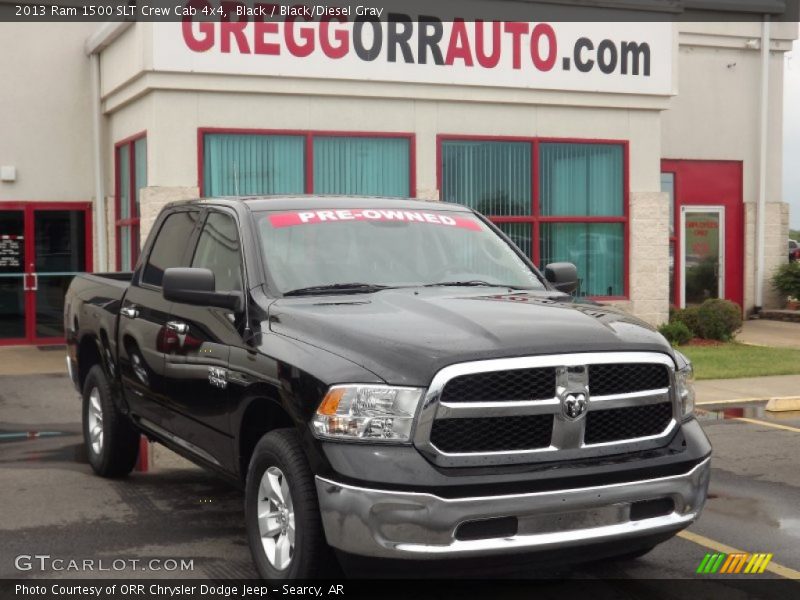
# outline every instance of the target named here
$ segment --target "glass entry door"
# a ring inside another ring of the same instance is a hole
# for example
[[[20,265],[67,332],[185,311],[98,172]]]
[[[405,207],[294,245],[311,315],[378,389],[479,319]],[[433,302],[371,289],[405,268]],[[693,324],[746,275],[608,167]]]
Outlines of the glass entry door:
[[[75,274],[91,270],[91,252],[90,239],[91,226],[89,205],[70,203],[16,203],[12,205],[0,203],[0,345],[32,343],[39,344],[63,342],[63,311],[65,291]]]
[[[26,322],[25,322],[28,280],[25,272],[26,258],[25,219],[25,210],[0,210],[0,344],[24,343],[27,337]]]
[[[725,226],[724,219],[724,208],[720,206],[683,206],[681,210],[681,271],[682,275],[681,296],[681,307],[697,305],[710,298],[725,298],[724,263],[725,256],[724,237]]]

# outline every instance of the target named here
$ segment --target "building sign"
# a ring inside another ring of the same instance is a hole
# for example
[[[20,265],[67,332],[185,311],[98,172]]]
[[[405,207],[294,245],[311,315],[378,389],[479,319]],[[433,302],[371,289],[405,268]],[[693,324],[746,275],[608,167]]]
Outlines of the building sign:
[[[23,240],[23,236],[4,235],[0,235],[0,268],[12,269],[21,267],[21,245]]]
[[[274,13],[267,8],[255,13],[255,7],[272,5],[246,5],[230,2],[226,19],[211,21],[189,16],[182,22],[153,22],[153,69],[160,71],[209,73],[417,83],[552,90],[667,95],[672,93],[673,24],[669,23],[545,22],[441,20],[434,17],[393,13],[377,17],[356,14],[317,14],[313,7],[296,6],[297,13],[282,15],[280,5]],[[206,0],[194,0],[189,3],[199,8],[207,4]]]

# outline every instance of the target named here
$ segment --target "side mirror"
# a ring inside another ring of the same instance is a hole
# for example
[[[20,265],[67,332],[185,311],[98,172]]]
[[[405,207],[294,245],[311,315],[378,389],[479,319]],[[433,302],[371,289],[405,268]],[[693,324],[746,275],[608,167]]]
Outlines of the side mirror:
[[[162,292],[165,299],[170,301],[203,306],[210,306],[228,309],[235,312],[239,311],[243,301],[242,293],[238,292],[216,292],[215,287],[215,276],[211,270],[204,268],[167,268],[164,273],[162,283]]]
[[[577,289],[578,285],[578,281],[577,270],[574,264],[566,262],[559,262],[546,265],[544,269],[544,273],[547,281],[551,283],[556,290],[566,293],[571,293]]]

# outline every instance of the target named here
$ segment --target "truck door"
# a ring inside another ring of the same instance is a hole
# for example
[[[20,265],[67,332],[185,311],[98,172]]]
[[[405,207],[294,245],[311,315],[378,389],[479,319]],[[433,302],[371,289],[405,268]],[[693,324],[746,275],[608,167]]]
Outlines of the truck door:
[[[163,298],[161,286],[164,270],[170,267],[186,266],[189,256],[189,241],[193,239],[200,214],[198,209],[169,212],[155,224],[157,234],[150,248],[146,250],[144,262],[137,269],[120,308],[118,335],[118,362],[122,384],[126,399],[136,419],[159,424],[163,428],[170,430],[169,413],[166,409],[165,364],[165,350],[164,341],[171,303]]]
[[[172,306],[168,327],[173,334],[172,350],[166,354],[166,367],[171,405],[175,412],[176,433],[187,442],[206,460],[230,470],[235,470],[229,415],[230,409],[228,382],[228,371],[230,346],[241,342],[242,316],[226,309],[174,302]],[[211,208],[206,214],[198,240],[190,261],[190,267],[210,269],[214,273],[216,291],[243,291],[244,287],[242,252],[235,214]]]

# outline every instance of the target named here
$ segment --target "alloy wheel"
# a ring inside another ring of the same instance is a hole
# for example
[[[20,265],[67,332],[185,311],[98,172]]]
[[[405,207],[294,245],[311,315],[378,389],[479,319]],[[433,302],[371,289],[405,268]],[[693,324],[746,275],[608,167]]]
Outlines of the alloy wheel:
[[[285,570],[290,564],[294,554],[295,546],[295,516],[292,499],[286,477],[278,467],[272,466],[264,472],[259,487],[257,508],[259,531],[264,552],[270,564],[277,570]]]
[[[92,450],[95,455],[100,455],[103,448],[103,414],[100,393],[98,387],[93,387],[90,392],[89,396],[88,417],[88,427],[91,446]]]

